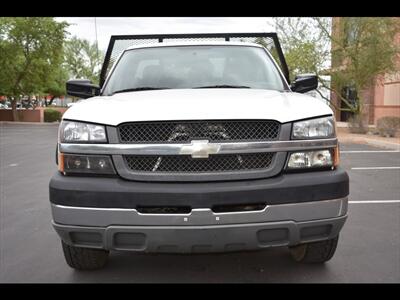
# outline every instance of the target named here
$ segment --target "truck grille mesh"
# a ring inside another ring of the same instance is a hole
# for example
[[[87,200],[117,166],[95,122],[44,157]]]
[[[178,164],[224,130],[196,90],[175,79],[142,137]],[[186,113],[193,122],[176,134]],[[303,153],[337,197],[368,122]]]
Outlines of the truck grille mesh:
[[[270,165],[274,157],[274,153],[251,153],[245,154],[210,155],[209,158],[197,158],[193,159],[191,156],[185,155],[158,156],[156,155],[125,155],[124,158],[125,162],[130,170],[134,172],[176,172],[180,173],[209,172],[245,171],[254,170],[267,169]]]
[[[138,143],[143,142],[157,143],[180,142],[189,142],[194,139],[205,139],[216,142],[229,141],[273,140],[278,139],[280,128],[279,122],[269,120],[253,121],[255,120],[243,121],[238,121],[179,121],[157,122],[133,123],[126,123],[119,126],[118,130],[120,141],[124,143]]]

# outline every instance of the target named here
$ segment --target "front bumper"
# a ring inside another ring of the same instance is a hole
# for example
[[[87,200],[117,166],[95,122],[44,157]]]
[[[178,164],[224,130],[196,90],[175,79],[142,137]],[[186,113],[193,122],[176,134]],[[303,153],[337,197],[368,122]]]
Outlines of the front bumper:
[[[189,214],[142,214],[133,209],[111,209],[71,207],[52,205],[52,211],[54,220],[53,225],[58,234],[66,243],[74,246],[112,250],[125,250],[145,252],[161,252],[184,253],[207,252],[222,252],[260,249],[273,246],[289,246],[307,242],[318,241],[332,238],[338,235],[347,217],[347,198],[293,204],[271,205],[260,211],[221,213],[215,213],[208,209],[195,209]]]
[[[219,252],[253,250],[274,246],[290,246],[302,243],[329,239],[337,236],[347,217],[347,198],[349,191],[349,181],[347,173],[341,168],[335,170],[292,174],[284,174],[273,178],[241,181],[203,183],[165,183],[126,181],[118,178],[69,177],[58,174],[54,175],[50,183],[50,197],[53,219],[53,225],[62,240],[68,244],[80,247],[147,252],[191,253],[196,252]],[[139,206],[190,206],[190,213],[174,214],[157,214],[141,213],[135,208]],[[217,213],[213,211],[214,206],[219,205],[248,204],[263,203],[267,205],[263,210]]]
[[[188,206],[192,209],[199,208],[209,208],[220,205],[226,205],[264,203],[268,205],[308,202],[342,198],[349,194],[349,179],[347,174],[341,167],[334,170],[300,173],[288,173],[269,178],[236,181],[216,182],[147,182],[129,181],[119,178],[83,177],[64,176],[57,172],[52,178],[49,186],[51,203],[64,206],[110,208],[136,208],[140,206]]]
[[[95,248],[111,250],[123,250],[145,252],[188,253],[204,252],[208,253],[253,250],[276,246],[289,246],[307,242],[319,241],[336,237],[344,224],[347,215],[335,218],[303,222],[283,221],[277,222],[202,226],[126,226],[90,227],[53,224],[55,229],[63,240],[68,244],[80,247]]]

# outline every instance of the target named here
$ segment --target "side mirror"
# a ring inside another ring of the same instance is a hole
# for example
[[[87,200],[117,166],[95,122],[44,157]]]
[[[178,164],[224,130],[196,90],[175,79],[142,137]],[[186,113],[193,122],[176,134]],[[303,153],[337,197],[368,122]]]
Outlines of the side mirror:
[[[312,90],[317,89],[318,85],[318,77],[314,74],[302,74],[296,76],[294,81],[292,82],[291,87],[292,91],[300,93],[305,93]]]
[[[67,81],[66,86],[66,90],[68,95],[83,98],[85,99],[91,97],[96,96],[100,94],[100,87],[96,85],[92,84],[93,83],[89,80],[85,79],[75,79]]]

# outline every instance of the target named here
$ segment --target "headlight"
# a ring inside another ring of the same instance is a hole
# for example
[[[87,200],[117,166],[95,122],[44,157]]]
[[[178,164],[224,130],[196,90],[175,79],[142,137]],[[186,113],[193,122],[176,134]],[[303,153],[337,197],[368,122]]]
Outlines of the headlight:
[[[65,174],[116,174],[110,157],[101,155],[81,155],[71,154],[59,153],[59,161],[58,163],[59,171]]]
[[[288,161],[287,168],[290,169],[299,169],[316,168],[320,168],[333,167],[336,163],[334,165],[334,157],[331,150],[319,150],[315,151],[307,151],[291,153]]]
[[[91,142],[102,143],[107,142],[106,132],[104,126],[79,122],[69,121],[64,121],[60,124],[59,135],[59,141],[63,143],[63,142],[70,143],[79,143]]]
[[[293,124],[292,139],[303,139],[330,138],[335,136],[335,125],[334,120],[332,116],[328,117],[320,118],[296,122]]]

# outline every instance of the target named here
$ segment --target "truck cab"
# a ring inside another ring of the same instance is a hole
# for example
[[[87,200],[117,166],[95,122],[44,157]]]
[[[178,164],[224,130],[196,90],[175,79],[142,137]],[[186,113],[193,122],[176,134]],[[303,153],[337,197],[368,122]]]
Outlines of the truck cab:
[[[60,124],[57,148],[58,168],[49,184],[53,226],[61,239],[65,258],[69,266],[76,269],[98,269],[106,264],[110,250],[173,253],[205,253],[258,250],[278,246],[288,247],[295,262],[324,263],[332,257],[336,249],[340,232],[346,220],[349,189],[349,176],[340,166],[340,157],[334,115],[330,107],[318,99],[304,94],[318,87],[317,76],[310,74],[299,75],[290,85],[287,67],[276,34],[196,34],[195,38],[224,38],[217,41],[179,41],[183,39],[193,39],[193,35],[151,36],[113,36],[105,59],[99,87],[84,79],[67,81],[67,93],[86,99],[68,108]],[[273,47],[268,49],[259,44],[240,40],[241,35],[271,39]],[[127,40],[135,41],[135,46],[122,47]],[[151,43],[136,43],[145,39],[156,39]]]

